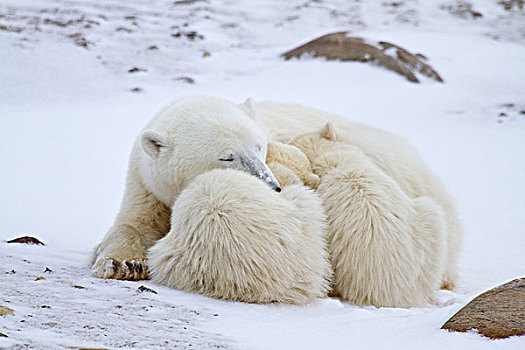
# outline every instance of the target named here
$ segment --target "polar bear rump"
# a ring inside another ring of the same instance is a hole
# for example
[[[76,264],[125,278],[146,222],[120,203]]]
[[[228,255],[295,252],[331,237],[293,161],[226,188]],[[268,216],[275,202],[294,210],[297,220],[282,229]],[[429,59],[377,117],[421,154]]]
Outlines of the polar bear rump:
[[[310,190],[300,185],[287,186],[278,194],[257,178],[235,170],[217,169],[198,176],[180,195],[173,206],[170,233],[149,249],[149,272],[154,282],[177,289],[222,299],[254,303],[283,302],[297,304],[304,304],[318,297],[325,297],[328,291],[331,272],[324,235],[325,218],[320,199]]]

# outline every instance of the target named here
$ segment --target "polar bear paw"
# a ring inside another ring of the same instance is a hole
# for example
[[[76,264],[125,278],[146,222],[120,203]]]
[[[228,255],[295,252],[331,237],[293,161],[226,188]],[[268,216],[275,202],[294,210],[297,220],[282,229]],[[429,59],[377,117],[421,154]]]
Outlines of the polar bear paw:
[[[100,256],[99,256],[93,265],[92,270],[92,274],[94,277],[106,279],[131,280],[131,281],[138,280],[149,279],[146,261],[146,259],[122,260]]]

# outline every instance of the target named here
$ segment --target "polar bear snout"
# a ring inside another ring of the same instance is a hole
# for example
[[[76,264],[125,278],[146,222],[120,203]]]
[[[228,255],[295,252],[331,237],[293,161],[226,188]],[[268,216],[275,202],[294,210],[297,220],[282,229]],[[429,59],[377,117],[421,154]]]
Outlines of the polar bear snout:
[[[272,172],[262,159],[260,159],[256,156],[245,155],[241,155],[239,163],[239,170],[248,173],[257,177],[263,181],[273,189],[278,192],[282,191],[281,190],[280,185]]]

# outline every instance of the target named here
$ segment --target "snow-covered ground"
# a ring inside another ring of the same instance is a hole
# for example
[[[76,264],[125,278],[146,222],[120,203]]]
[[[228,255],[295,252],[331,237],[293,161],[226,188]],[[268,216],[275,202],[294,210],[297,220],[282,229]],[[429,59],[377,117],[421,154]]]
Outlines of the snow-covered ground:
[[[493,286],[525,274],[525,180],[525,15],[516,7],[509,11],[495,1],[477,0],[471,10],[455,1],[339,1],[276,0],[230,1],[2,0],[0,7],[0,239],[4,240],[28,234],[40,238],[47,246],[9,245],[0,241],[0,305],[14,309],[14,316],[0,316],[0,347],[52,349],[87,347],[153,349],[193,348],[290,349],[402,348],[407,349],[525,349],[525,337],[492,341],[475,334],[455,334],[440,330],[440,326],[472,297]],[[135,136],[158,109],[175,97],[195,94],[221,96],[240,103],[246,98],[301,103],[395,132],[410,140],[444,181],[456,199],[466,233],[460,264],[461,280],[454,293],[441,290],[437,304],[422,308],[400,309],[360,307],[329,298],[305,307],[281,305],[250,305],[214,300],[157,286],[148,281],[131,282],[91,279],[86,262],[92,247],[100,241],[117,213],[123,189],[127,160]],[[316,36],[343,29],[371,40],[389,40],[411,51],[424,53],[445,80],[444,85],[428,80],[416,85],[386,70],[361,63],[325,62],[321,60],[283,61],[278,55]],[[137,289],[141,284],[155,290],[157,294]]]

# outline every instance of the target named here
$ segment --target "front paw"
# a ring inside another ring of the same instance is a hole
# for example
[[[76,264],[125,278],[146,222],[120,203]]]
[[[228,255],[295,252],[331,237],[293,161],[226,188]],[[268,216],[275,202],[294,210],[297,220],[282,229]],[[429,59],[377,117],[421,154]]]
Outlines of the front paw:
[[[93,277],[107,279],[130,280],[134,281],[137,280],[149,279],[146,262],[146,259],[130,259],[126,260],[124,259],[110,258],[102,256],[99,256],[93,265],[92,272]]]

